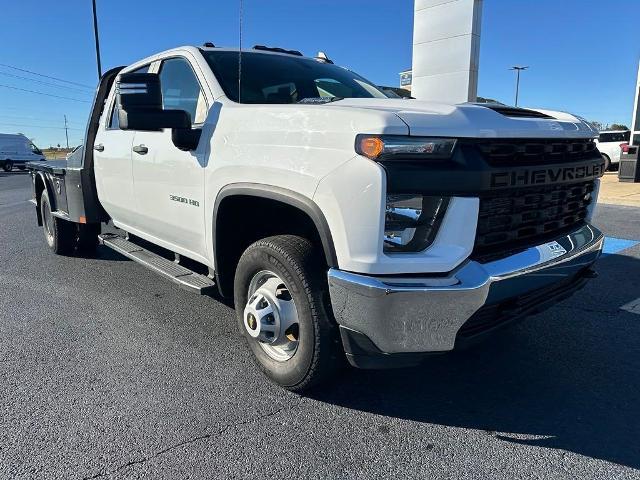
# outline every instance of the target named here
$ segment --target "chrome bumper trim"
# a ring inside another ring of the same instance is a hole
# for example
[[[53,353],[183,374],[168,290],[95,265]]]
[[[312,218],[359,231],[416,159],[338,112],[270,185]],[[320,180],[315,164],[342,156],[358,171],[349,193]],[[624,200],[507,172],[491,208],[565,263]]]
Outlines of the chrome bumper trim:
[[[496,261],[485,263],[469,260],[452,272],[443,276],[381,277],[361,275],[332,269],[327,273],[334,316],[340,325],[365,334],[383,353],[430,352],[453,350],[458,330],[469,318],[498,293],[502,297],[516,296],[569,278],[593,263],[601,253],[604,237],[598,229],[588,224],[567,235]]]

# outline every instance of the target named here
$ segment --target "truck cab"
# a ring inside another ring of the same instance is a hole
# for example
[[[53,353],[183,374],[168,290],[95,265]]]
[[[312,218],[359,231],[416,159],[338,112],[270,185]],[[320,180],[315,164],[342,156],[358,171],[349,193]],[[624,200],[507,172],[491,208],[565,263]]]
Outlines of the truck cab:
[[[581,288],[595,273],[592,266],[602,250],[603,234],[590,224],[605,163],[594,142],[597,132],[584,120],[566,113],[477,104],[451,105],[390,98],[366,79],[321,57],[304,57],[300,52],[259,46],[243,51],[207,46],[172,49],[104,74],[95,98],[82,156],[72,157],[66,165],[31,165],[38,220],[53,251],[67,254],[95,247],[97,240],[190,290],[234,299],[239,329],[260,369],[281,386],[300,392],[331,377],[345,359],[354,367],[373,368],[414,365],[432,354],[455,350],[514,320],[552,305]],[[106,222],[121,232],[97,234]]]

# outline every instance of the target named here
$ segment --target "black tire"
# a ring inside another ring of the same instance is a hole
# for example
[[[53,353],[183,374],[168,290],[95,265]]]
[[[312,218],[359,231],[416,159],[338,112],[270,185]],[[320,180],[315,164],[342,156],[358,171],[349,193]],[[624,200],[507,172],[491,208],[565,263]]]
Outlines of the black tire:
[[[3,166],[4,171],[7,172],[11,172],[11,171],[13,167],[13,162],[10,160],[6,160]]]
[[[55,253],[59,255],[65,255],[69,254],[73,251],[76,237],[75,227],[74,224],[53,216],[52,213],[51,203],[46,189],[44,189],[41,195],[40,205],[45,239],[50,249]]]
[[[611,161],[608,155],[601,153],[601,155],[605,161],[605,167],[606,171],[610,171],[612,170],[612,166]]]
[[[301,237],[290,235],[280,235],[259,240],[248,247],[242,255],[237,266],[234,283],[234,299],[239,329],[245,338],[259,368],[275,383],[289,390],[300,392],[326,381],[335,374],[343,361],[344,355],[340,342],[337,324],[333,318],[330,305],[326,275],[326,268],[318,257],[317,250],[310,241]],[[272,271],[283,280],[296,306],[299,324],[299,341],[297,349],[291,358],[285,361],[277,361],[267,355],[257,340],[250,336],[244,325],[244,308],[247,303],[250,283],[255,274],[264,270]]]

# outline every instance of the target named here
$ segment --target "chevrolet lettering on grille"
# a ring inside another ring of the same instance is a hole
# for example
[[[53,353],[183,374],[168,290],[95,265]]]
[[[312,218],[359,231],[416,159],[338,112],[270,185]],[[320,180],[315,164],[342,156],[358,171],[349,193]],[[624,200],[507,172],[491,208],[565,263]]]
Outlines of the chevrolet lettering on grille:
[[[522,170],[510,172],[498,172],[492,173],[490,182],[491,188],[504,188],[534,185],[543,185],[576,180],[583,180],[590,179],[602,176],[605,171],[605,162],[596,164],[564,167],[558,168],[549,167],[533,170]]]

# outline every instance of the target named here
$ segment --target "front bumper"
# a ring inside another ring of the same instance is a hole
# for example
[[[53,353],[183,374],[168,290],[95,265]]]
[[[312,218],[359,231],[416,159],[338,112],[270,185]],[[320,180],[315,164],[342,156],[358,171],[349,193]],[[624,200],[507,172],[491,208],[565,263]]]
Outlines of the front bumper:
[[[381,277],[367,276],[331,269],[328,275],[331,300],[334,314],[340,327],[344,346],[349,360],[354,366],[376,368],[387,364],[402,366],[418,363],[425,353],[445,352],[453,349],[456,345],[503,324],[507,320],[541,310],[565,298],[581,287],[592,273],[590,269],[601,253],[604,237],[598,229],[587,224],[571,233],[544,244],[530,248],[505,258],[486,263],[469,260],[454,271],[444,275],[400,277]]]

